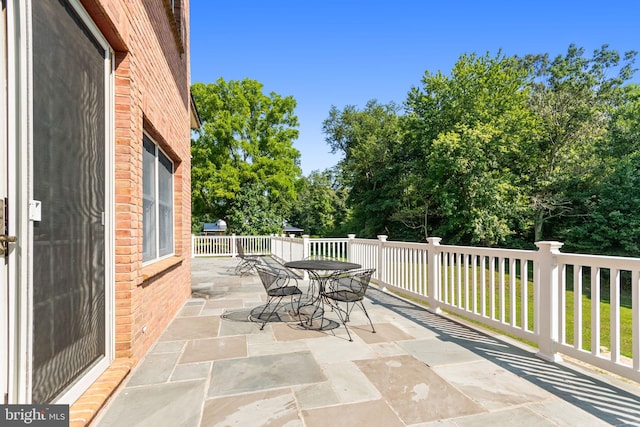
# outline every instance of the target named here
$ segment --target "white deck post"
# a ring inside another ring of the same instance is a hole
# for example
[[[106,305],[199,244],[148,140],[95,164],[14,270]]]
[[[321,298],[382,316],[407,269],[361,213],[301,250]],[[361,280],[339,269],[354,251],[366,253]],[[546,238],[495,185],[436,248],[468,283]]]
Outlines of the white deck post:
[[[349,262],[353,262],[354,257],[353,250],[353,240],[355,239],[356,235],[357,234],[348,234],[347,250],[347,261]]]
[[[558,362],[563,360],[556,350],[559,337],[559,308],[559,280],[557,259],[557,255],[560,254],[559,250],[564,244],[556,241],[542,241],[534,243],[539,248],[538,255],[538,265],[537,272],[538,280],[535,282],[538,289],[540,298],[535,302],[535,316],[536,320],[539,350],[536,355],[542,359],[554,362]]]
[[[236,240],[237,238],[235,233],[232,233],[231,238],[231,249],[230,247],[232,258],[234,258],[238,255],[237,252],[237,245]]]
[[[305,259],[310,256],[310,236],[308,235],[302,235],[303,244],[302,255],[302,259]],[[303,280],[308,280],[309,278],[308,272],[307,270],[303,270]]]
[[[428,274],[427,293],[428,291],[427,299],[429,303],[429,311],[436,313],[441,313],[440,303],[440,251],[438,247],[442,239],[438,237],[427,237],[428,245]]]
[[[385,278],[384,250],[384,245],[387,240],[388,236],[386,235],[378,235],[377,237],[379,241],[378,250],[377,269],[375,273],[377,279],[384,282]]]

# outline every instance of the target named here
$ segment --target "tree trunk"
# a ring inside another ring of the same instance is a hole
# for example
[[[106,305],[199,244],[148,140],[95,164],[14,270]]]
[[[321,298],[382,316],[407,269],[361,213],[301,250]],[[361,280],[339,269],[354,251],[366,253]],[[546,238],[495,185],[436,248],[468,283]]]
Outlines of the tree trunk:
[[[541,209],[540,211],[536,212],[535,216],[534,231],[534,242],[537,242],[542,240],[542,233],[544,221],[545,220],[544,213]]]

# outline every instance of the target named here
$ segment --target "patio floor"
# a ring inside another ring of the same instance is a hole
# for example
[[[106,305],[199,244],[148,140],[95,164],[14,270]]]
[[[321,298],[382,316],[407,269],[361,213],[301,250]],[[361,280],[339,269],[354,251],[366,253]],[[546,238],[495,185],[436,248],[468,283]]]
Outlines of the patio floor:
[[[232,259],[198,258],[192,260],[192,297],[92,424],[97,427],[118,426],[242,426],[340,426],[344,425],[399,426],[577,426],[640,425],[640,385],[590,370],[568,362],[550,363],[536,357],[532,349],[496,334],[483,332],[445,316],[436,315],[374,288],[369,289],[367,307],[377,331],[373,334],[362,312],[356,307],[350,325],[354,342],[349,342],[343,326],[328,332],[301,330],[296,323],[270,322],[261,332],[259,325],[248,320],[250,309],[265,303],[265,294],[257,275],[238,277],[232,272],[237,261]]]

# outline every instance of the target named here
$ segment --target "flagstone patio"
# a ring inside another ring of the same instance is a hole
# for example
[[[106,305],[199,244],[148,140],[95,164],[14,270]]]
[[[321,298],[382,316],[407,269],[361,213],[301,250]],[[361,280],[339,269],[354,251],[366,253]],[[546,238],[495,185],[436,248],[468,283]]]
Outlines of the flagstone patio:
[[[243,426],[332,426],[353,425],[390,426],[577,426],[640,425],[640,386],[568,362],[550,363],[535,357],[535,350],[496,334],[481,331],[446,315],[438,315],[375,288],[370,288],[366,304],[377,331],[373,333],[359,308],[354,309],[350,324],[354,341],[349,342],[344,328],[336,323],[334,329],[319,331],[302,329],[296,322],[269,322],[262,331],[249,317],[252,309],[266,302],[265,293],[257,275],[238,276],[233,273],[237,260],[226,258],[195,258],[192,265],[192,296],[149,353],[138,365],[93,423],[95,427],[122,426]],[[337,320],[335,313],[328,312],[327,317]]]

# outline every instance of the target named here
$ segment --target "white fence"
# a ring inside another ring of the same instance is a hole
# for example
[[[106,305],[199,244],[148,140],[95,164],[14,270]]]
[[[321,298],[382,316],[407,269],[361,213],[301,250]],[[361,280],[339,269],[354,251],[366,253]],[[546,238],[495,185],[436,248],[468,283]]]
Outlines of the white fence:
[[[382,235],[377,240],[356,238],[351,234],[348,239],[320,239],[285,237],[193,236],[193,256],[235,256],[235,241],[240,239],[246,253],[269,254],[282,262],[320,255],[348,260],[376,270],[374,278],[379,286],[427,303],[431,311],[445,310],[536,344],[539,349],[538,356],[548,360],[559,360],[561,353],[636,381],[640,382],[640,259],[560,253],[560,242],[537,242],[538,250],[514,250],[440,245],[440,238],[429,238],[427,243],[390,242]]]
[[[241,244],[246,255],[266,255],[270,254],[271,242],[271,237],[267,236],[196,236],[192,235],[192,256],[195,257],[205,256],[209,257],[214,256],[234,257],[238,255],[237,249],[237,245]]]

